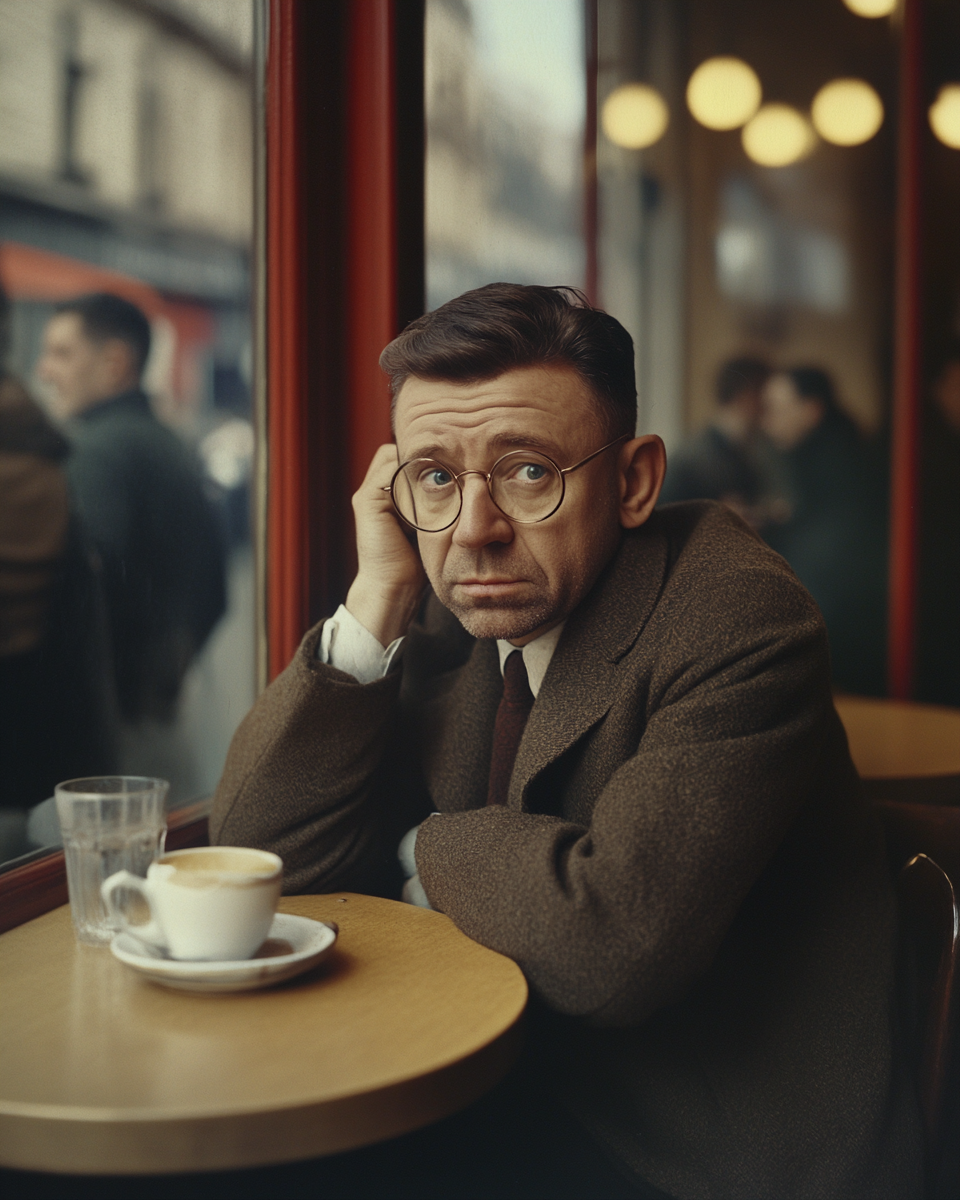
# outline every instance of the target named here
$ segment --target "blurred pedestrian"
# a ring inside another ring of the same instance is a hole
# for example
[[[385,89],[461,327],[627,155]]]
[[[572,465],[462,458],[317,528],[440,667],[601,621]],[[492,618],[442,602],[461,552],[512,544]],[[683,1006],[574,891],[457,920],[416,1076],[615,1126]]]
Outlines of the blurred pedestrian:
[[[60,780],[114,769],[112,683],[105,668],[109,657],[97,580],[79,526],[71,509],[65,465],[70,448],[17,378],[0,365],[0,807],[6,819],[0,822],[0,859],[24,850],[25,809],[50,796]],[[0,364],[6,360],[9,304],[0,289]]]
[[[73,446],[68,465],[69,477],[86,528],[101,558],[120,713],[126,723],[172,720],[184,674],[225,609],[225,545],[218,515],[205,493],[198,464],[179,437],[156,418],[141,383],[150,347],[150,326],[144,314],[130,302],[110,293],[97,293],[62,303],[47,325],[37,374],[52,387]]]
[[[824,616],[830,640],[834,683],[841,690],[864,694],[884,693],[886,577],[885,506],[883,481],[868,444],[850,417],[840,408],[830,376],[818,367],[798,367],[773,374],[764,387],[761,428],[780,453],[792,502],[792,515],[782,524],[770,526],[763,536],[781,553],[816,600]]]
[[[744,356],[728,360],[718,370],[715,385],[716,407],[709,426],[683,443],[669,455],[667,472],[660,503],[697,499],[711,499],[724,502],[755,528],[764,528],[781,508],[775,502],[777,492],[770,461],[758,439],[762,390],[771,372],[768,363],[757,358]]]

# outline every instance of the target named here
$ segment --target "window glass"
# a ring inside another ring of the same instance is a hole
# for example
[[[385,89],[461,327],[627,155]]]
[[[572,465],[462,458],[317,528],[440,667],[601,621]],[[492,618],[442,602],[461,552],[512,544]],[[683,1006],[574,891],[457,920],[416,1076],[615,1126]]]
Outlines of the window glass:
[[[582,285],[629,329],[636,347],[640,429],[664,436],[670,462],[664,501],[711,497],[731,506],[788,559],[825,614],[837,688],[867,694],[885,693],[892,402],[894,393],[899,78],[903,25],[899,8],[868,18],[841,0],[734,0],[720,5],[710,0],[609,0],[572,4],[520,0],[430,0],[427,6],[427,277],[430,308],[471,287],[494,280]],[[960,495],[956,484],[960,460],[960,238],[955,216],[960,169],[958,7],[930,2],[927,8],[921,157],[923,164],[923,351],[917,698],[960,705]],[[583,123],[596,107],[596,137]]]
[[[581,233],[585,96],[585,66],[582,4],[573,0],[430,0],[426,7],[426,69],[427,157],[426,168],[427,302],[430,309],[468,289],[496,281],[584,284],[584,254]]]
[[[50,806],[38,808],[62,777],[118,772],[169,778],[172,804],[185,804],[213,790],[231,734],[254,697],[254,590],[249,511],[252,455],[250,277],[253,195],[253,0],[174,0],[161,6],[104,0],[0,0],[0,278],[5,296],[0,428],[0,860],[57,840]],[[144,328],[150,351],[141,371]]]

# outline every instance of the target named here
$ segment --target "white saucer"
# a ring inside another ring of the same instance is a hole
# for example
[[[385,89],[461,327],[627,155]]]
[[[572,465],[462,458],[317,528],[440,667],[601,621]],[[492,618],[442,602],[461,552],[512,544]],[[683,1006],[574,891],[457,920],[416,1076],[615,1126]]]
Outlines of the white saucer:
[[[199,992],[225,992],[255,989],[273,985],[307,970],[323,960],[335,944],[337,933],[331,926],[309,918],[288,914],[275,914],[267,940],[252,959],[239,961],[188,961],[166,958],[161,951],[147,945],[129,933],[120,932],[113,939],[109,948],[117,959],[152,981],[169,987]],[[284,942],[290,949],[285,953]]]

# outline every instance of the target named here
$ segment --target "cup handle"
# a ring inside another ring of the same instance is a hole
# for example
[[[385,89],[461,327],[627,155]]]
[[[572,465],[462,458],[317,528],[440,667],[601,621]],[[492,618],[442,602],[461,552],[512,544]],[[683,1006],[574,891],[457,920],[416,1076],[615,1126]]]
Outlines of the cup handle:
[[[140,940],[164,950],[168,948],[167,943],[152,903],[149,887],[146,881],[126,870],[122,870],[107,878],[101,886],[102,897],[111,915],[117,919],[124,930]],[[152,919],[143,925],[133,925],[128,922],[125,913],[116,902],[115,892],[122,888],[137,891],[148,905]]]

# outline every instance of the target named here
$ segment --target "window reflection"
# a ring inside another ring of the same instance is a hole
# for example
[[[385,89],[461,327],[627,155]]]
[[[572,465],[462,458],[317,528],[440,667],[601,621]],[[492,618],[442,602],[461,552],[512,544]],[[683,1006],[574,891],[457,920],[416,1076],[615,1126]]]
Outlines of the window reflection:
[[[599,0],[594,4],[542,4],[537,0],[430,0],[427,7],[427,255],[429,307],[493,279],[581,285],[596,254],[597,300],[629,329],[636,347],[640,427],[663,435],[675,467],[666,495],[687,496],[677,472],[711,479],[699,492],[729,502],[790,559],[827,614],[838,687],[871,694],[884,691],[891,402],[893,390],[899,18],[881,5],[868,21],[854,3],[741,0],[721,5],[705,0]],[[958,704],[958,642],[957,431],[951,386],[960,330],[960,240],[956,232],[958,160],[945,115],[957,86],[955,6],[930,5],[925,54],[931,127],[924,127],[925,214],[924,425],[916,699]],[[598,245],[582,218],[593,166],[583,115],[599,113],[596,141]],[[591,38],[582,36],[591,13],[596,15],[596,97],[586,97]],[[732,400],[726,383],[746,364],[754,381]],[[772,436],[778,420],[804,429],[797,441]],[[702,470],[704,450],[723,444],[723,457]]]
[[[0,780],[0,860],[56,837],[49,812],[27,814],[65,776],[114,770],[169,778],[172,803],[187,803],[215,786],[231,733],[254,699],[253,573],[249,515],[253,438],[251,403],[250,253],[253,195],[252,0],[184,0],[160,6],[78,0],[0,1],[0,281],[9,300],[0,418],[0,508],[0,685],[4,715],[16,710],[19,745],[4,744]],[[112,296],[147,318],[151,348],[145,371],[114,369],[130,339],[70,305],[90,295]],[[70,389],[51,356],[69,351],[72,336],[99,382]],[[0,721],[10,743],[15,723]]]
[[[601,225],[601,298],[635,335],[642,426],[666,437],[669,465],[663,500],[714,499],[728,503],[789,560],[824,611],[832,644],[835,683],[844,690],[878,694],[884,690],[886,574],[887,460],[883,436],[890,393],[889,329],[892,314],[893,134],[882,114],[895,110],[895,62],[888,28],[863,26],[832,0],[807,7],[742,0],[722,8],[694,2],[683,15],[670,4],[599,0],[599,101],[631,81],[655,87],[670,108],[670,124],[661,140],[638,153],[602,137],[598,149]],[[817,140],[809,113],[824,127],[822,97],[827,81],[857,76],[881,115],[854,146]],[[743,82],[741,104],[732,104],[729,86],[710,94],[710,78],[732,72]]]

